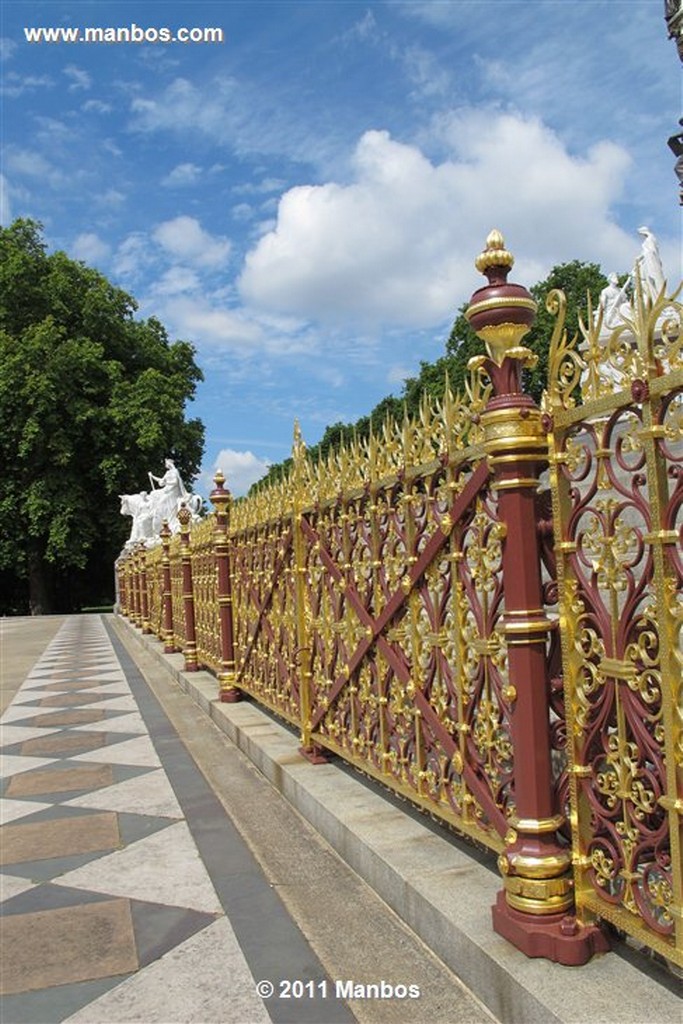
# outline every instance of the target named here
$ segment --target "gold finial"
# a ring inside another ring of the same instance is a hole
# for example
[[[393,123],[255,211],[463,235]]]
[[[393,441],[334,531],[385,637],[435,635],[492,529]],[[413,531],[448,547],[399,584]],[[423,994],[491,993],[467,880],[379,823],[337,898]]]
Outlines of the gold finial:
[[[218,468],[214,476],[214,482],[217,489],[222,489],[225,482],[225,477],[221,469]]]
[[[495,229],[489,233],[486,242],[486,249],[475,259],[475,267],[482,273],[486,273],[486,270],[491,267],[504,267],[509,270],[514,265],[514,258],[512,254],[505,249],[505,244],[503,235],[499,230]]]

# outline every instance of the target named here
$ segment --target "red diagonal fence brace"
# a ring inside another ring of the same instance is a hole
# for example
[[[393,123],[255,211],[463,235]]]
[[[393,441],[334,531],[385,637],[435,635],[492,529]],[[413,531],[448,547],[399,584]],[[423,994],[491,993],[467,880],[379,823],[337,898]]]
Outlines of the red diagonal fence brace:
[[[163,529],[158,547],[128,551],[117,562],[118,607],[134,624],[184,655],[186,670],[207,669],[217,675],[222,702],[252,697],[301,730],[301,755],[315,763],[334,753],[496,853],[504,884],[493,910],[493,927],[526,953],[576,966],[608,946],[603,923],[611,922],[679,965],[683,958],[681,895],[681,624],[683,432],[680,306],[673,298],[654,305],[634,296],[631,346],[597,347],[601,326],[591,315],[582,355],[557,326],[551,349],[551,381],[542,412],[522,388],[523,370],[534,357],[520,344],[536,308],[527,290],[506,281],[511,258],[494,232],[477,264],[490,282],[473,296],[467,315],[488,351],[473,361],[467,398],[424,402],[419,416],[352,443],[318,463],[309,460],[297,426],[290,474],[249,498],[234,503],[219,472],[211,498],[215,514],[194,525],[182,510],[178,537]],[[632,625],[612,630],[613,615],[633,617]],[[630,388],[614,386],[619,371]],[[656,338],[669,346],[664,359]]]

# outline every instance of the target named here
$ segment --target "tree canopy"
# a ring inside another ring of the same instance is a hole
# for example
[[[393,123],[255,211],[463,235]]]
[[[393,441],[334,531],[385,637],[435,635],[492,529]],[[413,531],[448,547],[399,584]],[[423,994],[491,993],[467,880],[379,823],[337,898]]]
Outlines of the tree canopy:
[[[166,456],[173,457],[186,481],[197,475],[202,457],[204,429],[199,419],[185,419],[185,408],[202,377],[191,343],[170,340],[158,319],[135,319],[137,302],[98,272],[60,252],[48,253],[39,223],[19,219],[0,231],[0,461],[3,467],[0,495],[0,563],[5,601],[0,611],[25,611],[27,600],[33,612],[65,610],[112,597],[112,564],[131,526],[120,514],[118,494],[141,490],[149,469],[159,471]]]

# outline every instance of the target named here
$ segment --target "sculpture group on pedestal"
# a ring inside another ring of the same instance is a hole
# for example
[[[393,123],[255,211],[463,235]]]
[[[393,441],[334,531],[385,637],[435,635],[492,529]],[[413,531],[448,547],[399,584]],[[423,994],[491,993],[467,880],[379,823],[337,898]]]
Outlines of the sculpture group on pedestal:
[[[133,520],[131,533],[126,544],[126,549],[141,541],[150,547],[157,542],[164,521],[168,522],[171,533],[178,533],[180,525],[178,515],[180,508],[184,505],[189,509],[194,520],[199,518],[202,502],[201,497],[187,491],[180,474],[172,459],[168,458],[165,461],[165,473],[159,477],[149,472],[151,491],[141,491],[135,494],[124,494],[119,496],[121,501],[121,514],[131,516]]]
[[[637,232],[644,237],[640,253],[636,259],[634,268],[623,285],[619,286],[617,275],[612,272],[608,278],[608,284],[600,294],[599,304],[595,314],[596,321],[602,311],[602,324],[599,336],[607,335],[630,318],[631,312],[628,294],[638,280],[643,296],[653,304],[661,296],[666,283],[657,240],[648,227],[640,227]]]

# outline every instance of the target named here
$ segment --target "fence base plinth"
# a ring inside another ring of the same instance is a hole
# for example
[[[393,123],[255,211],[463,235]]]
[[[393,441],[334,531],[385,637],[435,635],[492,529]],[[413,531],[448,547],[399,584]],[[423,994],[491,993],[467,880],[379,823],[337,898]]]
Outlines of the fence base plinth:
[[[588,962],[595,954],[608,952],[611,947],[607,937],[598,925],[581,925],[572,917],[565,914],[557,915],[537,916],[521,913],[508,906],[504,892],[500,892],[492,909],[494,931],[501,935],[527,956],[533,958],[544,958],[566,966],[580,966]]]
[[[325,754],[322,749],[314,744],[307,747],[302,746],[298,748],[298,752],[308,761],[313,764],[324,764],[329,762],[329,758]]]
[[[243,698],[242,692],[239,689],[232,687],[225,689],[221,689],[219,695],[219,699],[221,703],[235,703],[240,702]]]

